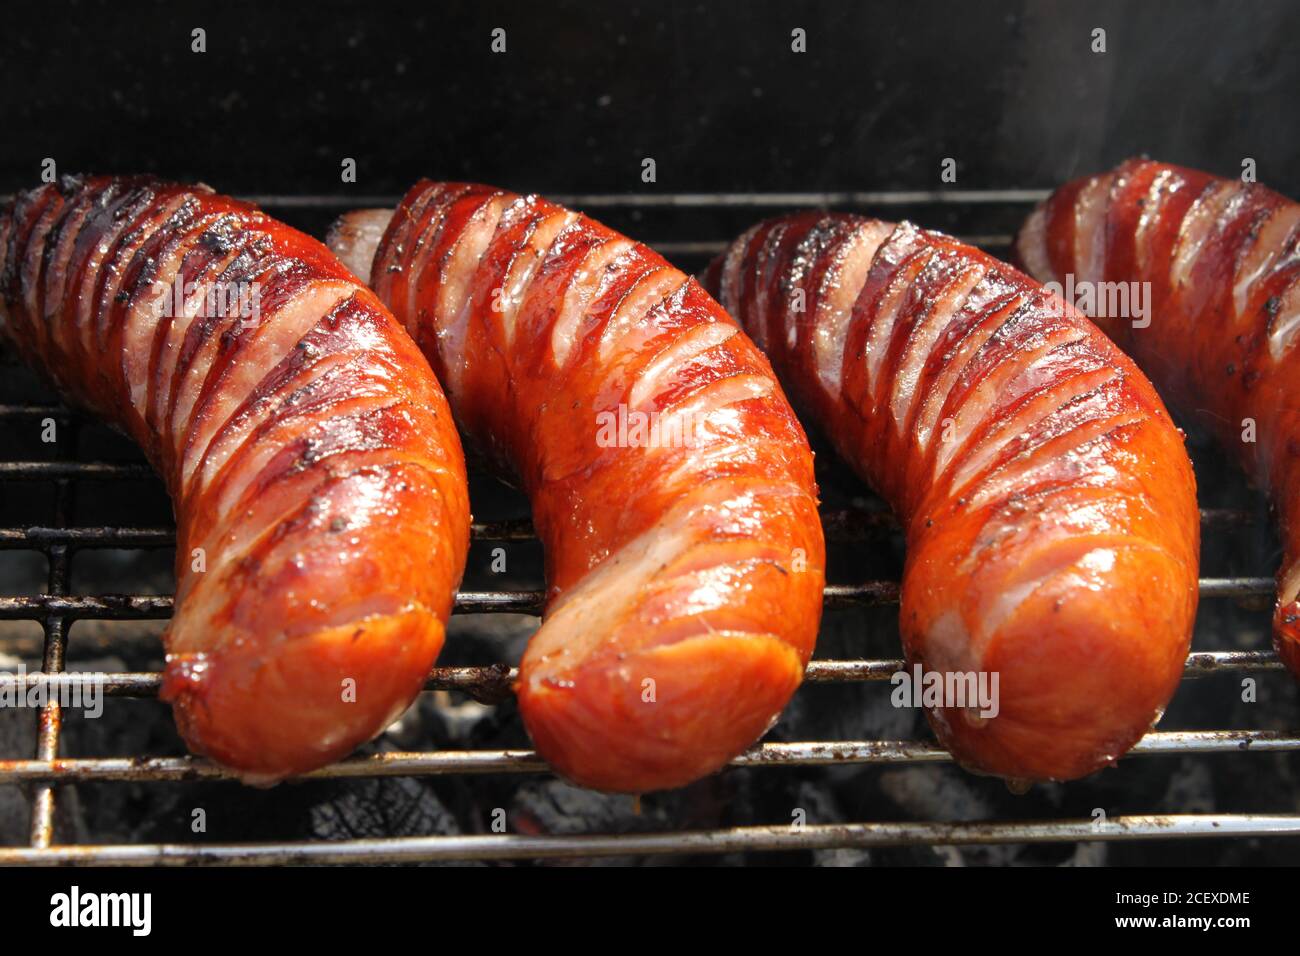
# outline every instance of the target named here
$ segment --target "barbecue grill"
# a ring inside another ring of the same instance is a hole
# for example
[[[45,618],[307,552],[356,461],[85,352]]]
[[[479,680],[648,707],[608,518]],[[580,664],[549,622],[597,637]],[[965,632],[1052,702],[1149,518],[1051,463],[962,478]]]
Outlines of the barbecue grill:
[[[29,845],[0,847],[0,864],[236,864],[543,860],[875,848],[1180,840],[1247,841],[1253,838],[1300,836],[1294,787],[1281,779],[1273,793],[1278,805],[1190,813],[1177,799],[1127,812],[1023,818],[999,812],[986,818],[900,820],[736,819],[731,826],[610,833],[464,833],[321,841],[283,839],[230,843],[202,838],[183,843],[91,843],[60,840],[55,826],[60,806],[79,785],[161,784],[182,788],[225,778],[225,771],[200,758],[152,754],[66,756],[61,750],[62,713],[54,702],[38,713],[35,755],[0,761],[0,788],[19,786],[31,801]],[[75,586],[74,562],[92,550],[157,551],[174,546],[173,530],[167,524],[87,522],[85,504],[127,482],[148,481],[148,465],[77,445],[77,431],[96,426],[25,385],[0,405],[0,434],[8,448],[0,462],[0,550],[44,556],[49,568],[42,593],[0,595],[0,620],[38,622],[44,636],[38,672],[24,678],[28,686],[62,673],[81,621],[139,622],[166,619],[173,603],[138,581],[122,580],[111,595]],[[1193,449],[1200,479],[1205,560],[1200,585],[1202,612],[1175,710],[1203,677],[1215,681],[1225,697],[1239,693],[1233,683],[1253,678],[1261,687],[1254,726],[1205,728],[1187,711],[1178,716],[1192,727],[1152,731],[1117,767],[1097,775],[1108,783],[1131,781],[1145,761],[1213,761],[1213,772],[1236,778],[1288,773],[1295,763],[1268,762],[1264,755],[1300,751],[1294,691],[1266,640],[1275,552],[1264,507],[1216,456]],[[834,208],[915,220],[1007,257],[1012,231],[1042,191],[953,189],[942,191],[716,194],[638,193],[552,196],[645,240],[681,268],[695,272],[733,236],[758,218],[800,208]],[[866,628],[873,608],[881,608],[898,646],[889,606],[898,603],[897,576],[860,573],[860,556],[896,553],[899,539],[888,512],[826,453],[817,457],[829,551],[826,613]],[[724,775],[749,771],[769,775],[951,763],[948,753],[920,734],[914,739],[785,739],[784,717],[774,736],[738,758]],[[546,765],[525,748],[389,751],[353,757],[310,775],[312,779],[431,778],[523,777],[547,773]],[[819,650],[798,696],[818,695],[824,685],[875,684],[872,692],[889,695],[889,678],[905,664],[889,657],[826,657]],[[268,212],[319,235],[336,213],[362,205],[394,205],[397,196],[252,195]],[[501,707],[508,704],[513,673],[507,665],[436,667],[425,688]],[[521,589],[477,587],[472,573],[455,601],[455,615],[537,614],[544,594],[539,573]],[[106,709],[158,694],[158,672],[82,673],[103,681]],[[475,543],[526,548],[533,537],[528,520],[517,516],[477,521],[471,530]],[[30,438],[51,418],[60,435],[42,458]],[[470,475],[476,514],[496,487],[488,476]],[[1225,639],[1224,628],[1253,635],[1254,646],[1242,648]],[[37,514],[27,501],[42,485],[54,489]],[[167,504],[158,485],[144,508],[160,515]],[[4,378],[14,375],[16,359],[5,355]],[[1088,794],[1093,781],[1063,786]]]

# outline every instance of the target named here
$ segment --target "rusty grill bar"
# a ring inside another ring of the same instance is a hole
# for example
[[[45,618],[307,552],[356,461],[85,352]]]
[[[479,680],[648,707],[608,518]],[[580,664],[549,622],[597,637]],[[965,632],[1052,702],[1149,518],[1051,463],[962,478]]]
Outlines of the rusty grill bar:
[[[199,757],[60,758],[60,705],[51,701],[40,711],[34,759],[0,761],[0,785],[28,785],[33,795],[29,847],[0,847],[0,865],[104,864],[109,865],[396,863],[462,860],[570,859],[638,855],[707,854],[917,845],[951,845],[1300,836],[1300,814],[1173,814],[1120,816],[1100,824],[1091,820],[883,823],[756,826],[611,835],[489,835],[233,844],[52,845],[58,786],[86,782],[233,780],[226,771]],[[0,687],[21,683],[25,687],[72,679],[100,679],[107,697],[155,697],[162,681],[160,673],[84,673],[62,677],[70,623],[78,620],[157,620],[171,616],[170,596],[69,594],[71,556],[82,548],[150,549],[174,546],[174,530],[168,527],[76,526],[72,521],[77,482],[137,479],[152,474],[144,464],[58,459],[43,461],[0,461],[0,487],[13,482],[51,482],[56,500],[47,524],[0,529],[0,550],[40,551],[49,562],[45,594],[0,597],[0,619],[38,621],[45,632],[41,673],[0,676]],[[1039,190],[945,191],[758,194],[659,194],[554,196],[564,204],[597,211],[646,209],[772,211],[801,207],[1023,207],[1047,194]],[[307,779],[547,773],[547,767],[531,750],[387,752],[348,759],[307,775]],[[761,743],[732,762],[733,767],[787,768],[855,764],[922,764],[951,762],[950,754],[930,741],[860,740]],[[1294,731],[1222,730],[1151,732],[1126,758],[1300,750],[1300,727]],[[425,690],[458,691],[484,703],[497,703],[511,695],[514,668],[494,667],[438,667],[431,674]],[[1272,651],[1192,652],[1185,665],[1185,680],[1221,673],[1264,673],[1283,669]],[[824,510],[826,537],[832,541],[877,541],[898,530],[891,516],[882,510]],[[809,685],[886,680],[905,665],[901,659],[814,660],[806,673]],[[545,593],[541,589],[460,591],[453,613],[539,613]],[[827,608],[890,605],[898,601],[898,581],[874,580],[826,587]],[[255,196],[250,199],[273,210],[333,211],[358,206],[396,204],[399,197]],[[0,404],[0,422],[53,418],[71,439],[55,447],[74,447],[80,416],[59,404],[31,403]],[[1266,576],[1201,579],[1201,599],[1271,599],[1275,582]],[[534,540],[531,524],[525,520],[474,523],[474,540],[514,542]],[[651,243],[668,257],[709,257],[725,248],[725,240],[690,240]],[[1207,535],[1256,522],[1253,513],[1228,509],[1202,509],[1202,529]],[[961,237],[996,254],[1007,252],[1011,236],[1004,232],[967,232]]]

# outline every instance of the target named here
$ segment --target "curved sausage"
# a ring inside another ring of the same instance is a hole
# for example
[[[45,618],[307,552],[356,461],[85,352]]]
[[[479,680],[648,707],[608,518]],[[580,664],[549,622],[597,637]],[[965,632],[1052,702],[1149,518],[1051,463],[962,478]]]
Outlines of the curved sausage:
[[[821,604],[824,556],[810,449],[764,357],[700,286],[644,246],[546,200],[483,186],[422,181],[410,190],[396,213],[354,213],[336,226],[331,240],[405,323],[438,372],[467,440],[517,480],[529,496],[547,564],[548,606],[522,660],[517,690],[522,716],[539,752],[564,776],[582,785],[609,791],[642,792],[680,786],[717,769],[764,733],[797,687],[816,640]],[[376,253],[374,237],[387,224]]]
[[[4,333],[28,362],[48,373],[71,400],[97,413],[135,438],[166,482],[178,521],[175,613],[165,635],[167,663],[162,691],[190,748],[236,770],[246,782],[264,784],[329,763],[383,730],[419,692],[438,652],[468,546],[468,498],[462,452],[444,396],[420,353],[388,311],[320,243],[210,189],[137,178],[69,178],[16,197],[0,217],[0,298]]]
[[[1269,489],[1279,517],[1284,552],[1274,616],[1274,641],[1281,659],[1300,678],[1300,353],[1296,349],[1300,323],[1300,205],[1261,186],[1137,158],[1103,174],[1076,180],[1058,190],[1032,213],[1018,237],[1017,252],[1029,271],[1041,279],[1093,294],[1098,324],[1150,375],[1172,405],[1198,417],[1262,487]],[[1146,315],[1135,315],[1134,296],[1144,296]]]
[[[1071,779],[1113,762],[1157,721],[1181,677],[1197,599],[1198,516],[1192,472],[1179,434],[1147,380],[1095,327],[1017,271],[945,235],[855,216],[813,214],[771,220],[750,230],[710,267],[705,283],[766,351],[795,402],[828,434],[846,461],[890,503],[904,524],[907,550],[899,625],[913,674],[943,674],[947,693],[926,708],[931,725],[959,762],[971,769],[1015,779]],[[994,708],[972,704],[980,674],[996,695]]]

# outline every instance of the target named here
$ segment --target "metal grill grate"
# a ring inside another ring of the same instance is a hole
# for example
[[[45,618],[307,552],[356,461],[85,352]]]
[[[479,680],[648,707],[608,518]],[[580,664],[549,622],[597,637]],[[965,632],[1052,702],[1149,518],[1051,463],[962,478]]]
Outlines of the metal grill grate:
[[[54,845],[54,818],[60,785],[94,782],[225,780],[227,773],[203,759],[188,757],[60,758],[61,708],[53,702],[40,711],[35,759],[0,761],[0,784],[29,786],[33,796],[29,846],[0,848],[0,864],[356,863],[568,858],[915,845],[952,845],[1300,835],[1300,814],[1119,815],[1100,826],[1090,820],[752,825],[723,829],[591,836],[468,835],[311,842],[231,844]],[[79,619],[134,621],[168,618],[173,601],[167,596],[69,593],[71,557],[79,549],[166,548],[175,545],[170,527],[79,526],[74,523],[74,491],[82,481],[115,482],[149,475],[146,464],[57,458],[49,461],[0,461],[0,489],[22,482],[50,482],[56,491],[48,525],[0,528],[0,549],[42,552],[49,563],[45,594],[0,597],[0,619],[37,621],[45,631],[41,672],[25,676],[26,687],[45,682],[63,671],[70,624]],[[556,196],[564,204],[590,210],[635,234],[646,215],[667,217],[666,229],[688,234],[673,217],[685,210],[707,210],[720,230],[739,230],[758,216],[794,207],[834,207],[906,214],[1005,256],[1012,229],[1040,191]],[[352,758],[308,775],[313,778],[546,773],[546,766],[528,749],[384,753]],[[856,764],[948,763],[948,753],[930,742],[906,740],[809,741],[762,743],[736,760],[733,767],[782,768]],[[1203,730],[1152,732],[1126,758],[1253,751],[1300,751],[1300,731]],[[509,696],[514,670],[496,666],[435,668],[426,689],[462,692],[486,704]],[[896,659],[814,660],[807,673],[809,684],[885,681],[905,664]],[[852,508],[823,511],[828,542],[878,540],[896,529],[883,511]],[[462,590],[455,600],[455,614],[538,613],[543,590]],[[1251,674],[1283,668],[1269,651],[1194,652],[1187,661],[1185,679],[1229,672]],[[394,204],[397,197],[250,197],[269,209],[327,218],[345,207]],[[896,580],[872,580],[849,585],[827,585],[827,608],[894,604],[899,597]],[[1274,581],[1265,577],[1214,577],[1200,581],[1201,599],[1269,599]],[[74,437],[81,419],[61,406],[34,402],[0,405],[0,424],[53,418]],[[98,673],[108,697],[155,697],[162,679],[158,673]],[[655,247],[683,267],[693,268],[724,247],[726,239],[652,242]],[[528,541],[534,536],[526,520],[474,524],[475,541]],[[1201,512],[1206,538],[1255,520],[1249,512],[1218,508]],[[76,440],[58,442],[58,448],[76,448]]]

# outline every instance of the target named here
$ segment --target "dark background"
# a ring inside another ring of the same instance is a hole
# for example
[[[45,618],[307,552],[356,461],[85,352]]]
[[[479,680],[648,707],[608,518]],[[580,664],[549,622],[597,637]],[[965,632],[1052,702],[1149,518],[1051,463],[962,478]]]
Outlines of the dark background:
[[[1283,2],[1196,2],[604,3],[376,3],[141,3],[6,4],[2,51],[0,193],[36,184],[41,158],[55,157],[61,172],[154,172],[179,179],[199,179],[232,193],[400,193],[417,177],[476,179],[519,190],[570,192],[936,188],[941,157],[956,158],[961,188],[1046,187],[1139,153],[1236,176],[1244,156],[1257,159],[1259,179],[1292,196],[1300,195],[1300,138],[1295,121],[1300,82],[1300,4]],[[658,161],[658,184],[642,184],[639,162],[649,155]],[[343,157],[358,160],[358,183],[339,182]],[[490,30],[507,30],[507,54],[490,53]],[[1092,28],[1106,28],[1108,53],[1090,52]],[[806,29],[808,53],[791,53],[792,28]],[[207,53],[189,51],[194,27],[207,29]]]

